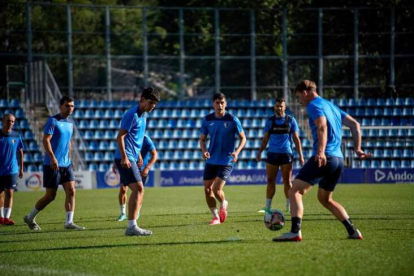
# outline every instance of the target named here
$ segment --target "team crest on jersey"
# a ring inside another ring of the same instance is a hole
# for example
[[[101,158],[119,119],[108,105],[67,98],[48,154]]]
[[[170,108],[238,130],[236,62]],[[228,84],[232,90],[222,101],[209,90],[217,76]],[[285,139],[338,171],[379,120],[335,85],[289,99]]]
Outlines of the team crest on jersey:
[[[12,140],[13,145],[16,141],[15,139],[12,139]]]
[[[226,129],[229,125],[229,123],[225,122],[224,125],[224,126]]]

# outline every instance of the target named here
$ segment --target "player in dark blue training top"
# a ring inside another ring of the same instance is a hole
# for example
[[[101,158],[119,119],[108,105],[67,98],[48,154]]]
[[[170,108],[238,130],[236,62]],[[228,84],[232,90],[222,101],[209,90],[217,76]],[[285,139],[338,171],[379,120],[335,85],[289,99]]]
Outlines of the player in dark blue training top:
[[[266,167],[267,177],[266,206],[260,211],[269,211],[271,208],[271,203],[276,191],[276,180],[279,168],[280,167],[284,184],[284,191],[286,199],[286,211],[290,211],[290,202],[288,196],[288,192],[292,186],[293,154],[293,143],[294,143],[298,152],[300,164],[303,165],[304,161],[302,152],[301,143],[299,136],[299,128],[295,118],[289,115],[285,114],[286,106],[284,98],[278,98],[275,102],[274,111],[275,109],[275,115],[268,118],[266,122],[264,131],[265,133],[262,142],[261,147],[258,152],[256,158],[257,163],[261,160],[261,155],[269,142],[269,147],[267,152]]]
[[[354,144],[354,150],[360,159],[370,158],[370,153],[366,154],[361,148],[361,133],[359,123],[353,118],[328,101],[318,96],[315,83],[309,80],[305,80],[298,84],[295,90],[296,96],[301,104],[306,107],[313,138],[313,155],[300,171],[294,181],[293,186],[289,193],[289,197],[291,202],[291,213],[292,221],[291,232],[285,234],[279,237],[273,239],[273,241],[302,241],[301,229],[301,225],[303,214],[303,205],[302,198],[315,184],[319,183],[318,196],[319,202],[333,214],[337,219],[343,223],[348,233],[348,238],[355,239],[362,239],[361,233],[353,224],[343,206],[332,199],[333,192],[343,170],[343,156],[341,151],[342,125],[350,127]]]
[[[14,189],[17,185],[17,179],[23,177],[23,143],[20,134],[12,130],[15,123],[15,117],[11,114],[5,114],[2,121],[3,125],[0,134],[0,158],[3,160],[0,163],[0,224],[5,225],[14,225],[14,221],[10,219],[12,210]],[[3,196],[3,190],[5,195],[5,200]]]
[[[43,169],[43,185],[46,189],[46,194],[42,198],[38,200],[35,206],[28,215],[24,217],[24,220],[31,230],[37,231],[41,229],[35,221],[36,215],[55,199],[59,184],[62,185],[66,195],[65,200],[66,218],[65,229],[80,230],[86,229],[75,224],[73,221],[75,206],[75,179],[70,155],[71,145],[71,140],[73,133],[73,123],[69,120],[69,116],[74,112],[74,98],[67,96],[63,96],[60,100],[59,107],[60,113],[48,118],[44,130],[43,144],[46,152]]]
[[[128,205],[128,226],[124,235],[132,236],[151,235],[153,232],[138,227],[136,220],[138,213],[138,208],[142,203],[144,192],[144,187],[141,175],[137,165],[137,162],[143,142],[146,125],[147,112],[151,112],[160,100],[159,92],[151,87],[144,89],[141,95],[141,99],[139,105],[132,108],[125,113],[122,119],[120,129],[117,138],[117,147],[114,158],[116,166],[121,178],[121,183],[131,189],[131,193]]]
[[[138,161],[138,166],[144,186],[148,180],[148,175],[151,168],[156,161],[158,155],[154,144],[150,137],[144,134],[144,138]],[[120,221],[127,219],[126,212],[126,206],[127,194],[128,186],[121,184],[120,187],[118,200],[119,198],[120,210],[121,212],[119,217],[115,220]],[[139,219],[140,215],[140,210],[142,206],[142,201],[141,204],[138,208],[138,212],[137,219]],[[116,164],[113,168],[114,173],[117,173]]]
[[[216,225],[222,223],[226,220],[227,214],[228,203],[225,198],[223,188],[233,169],[233,164],[238,161],[238,156],[246,142],[246,137],[240,122],[238,118],[231,114],[226,112],[227,101],[224,94],[220,93],[216,93],[213,97],[213,105],[215,112],[210,114],[203,118],[201,129],[200,144],[203,156],[203,158],[206,162],[204,173],[204,189],[207,203],[213,215],[213,219],[209,225]],[[235,147],[236,135],[240,136],[240,142],[236,150]],[[210,139],[209,147],[207,151],[205,143],[208,135]],[[220,215],[216,207],[216,198],[220,203]]]

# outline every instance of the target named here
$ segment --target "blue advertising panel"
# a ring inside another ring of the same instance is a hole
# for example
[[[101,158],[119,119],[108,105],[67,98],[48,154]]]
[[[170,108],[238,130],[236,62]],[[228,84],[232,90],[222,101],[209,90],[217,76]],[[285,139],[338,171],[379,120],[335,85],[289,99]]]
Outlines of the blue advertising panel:
[[[409,168],[411,169],[367,169],[365,172],[365,183],[414,183],[414,169]]]
[[[114,188],[118,188],[120,185],[120,179],[119,175],[114,173],[110,170],[111,171],[103,172],[96,172],[97,188],[102,189]],[[150,170],[148,178],[149,176],[149,178],[146,184],[145,183],[145,187],[153,187],[154,185],[154,172]]]
[[[364,183],[365,181],[365,169],[344,169],[344,170],[339,181],[339,183]]]

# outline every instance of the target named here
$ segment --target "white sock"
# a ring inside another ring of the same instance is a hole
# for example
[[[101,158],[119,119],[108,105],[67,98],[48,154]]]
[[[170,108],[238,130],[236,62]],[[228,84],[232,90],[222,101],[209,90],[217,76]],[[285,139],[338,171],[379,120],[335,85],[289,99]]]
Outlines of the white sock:
[[[131,228],[137,226],[137,223],[135,219],[133,220],[128,220],[128,228]]]
[[[286,198],[286,206],[290,206],[290,202],[289,198]]]
[[[124,204],[125,205],[120,205],[120,207],[121,215],[125,215],[126,213],[126,205]]]
[[[12,208],[4,208],[4,217],[6,218],[10,218],[12,210]]]
[[[68,225],[72,223],[73,223],[74,211],[67,211],[66,214],[66,225]]]
[[[31,221],[35,219],[36,215],[41,211],[39,211],[35,208],[34,208],[29,212],[28,217],[28,219]]]
[[[228,201],[226,200],[222,200],[224,201],[220,203],[220,207],[223,208],[227,209],[228,203]]]
[[[211,213],[213,214],[213,218],[219,218],[218,209],[215,207],[211,208],[210,209]]]
[[[266,201],[266,206],[267,208],[271,208],[272,200],[271,198],[267,198]]]
[[[4,207],[0,207],[0,217],[4,217]]]

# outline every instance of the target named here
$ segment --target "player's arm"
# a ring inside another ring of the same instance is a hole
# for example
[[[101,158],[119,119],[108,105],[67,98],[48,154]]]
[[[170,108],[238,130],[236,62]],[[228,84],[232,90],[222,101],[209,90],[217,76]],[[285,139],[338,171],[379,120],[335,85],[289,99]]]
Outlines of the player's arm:
[[[22,148],[20,148],[17,153],[18,160],[19,164],[19,178],[23,178],[24,174],[24,161],[23,163],[24,152]]]
[[[140,169],[142,167],[143,163],[143,159],[141,154],[140,152],[138,158],[137,163],[137,165]]]
[[[201,134],[200,137],[199,142],[202,153],[203,159],[205,160],[210,158],[210,153],[207,151],[206,146],[206,141],[207,135]]]
[[[142,170],[141,174],[144,178],[145,177],[148,175],[151,168],[155,163],[158,158],[158,154],[155,148],[150,152],[151,156],[151,157],[144,169]]]
[[[50,134],[44,134],[43,140],[43,144],[44,148],[50,159],[50,166],[53,170],[57,170],[58,168],[58,162],[52,150],[51,142],[52,135]]]
[[[346,127],[350,128],[351,134],[353,141],[354,146],[354,150],[358,156],[362,159],[365,159],[370,157],[373,155],[370,153],[365,153],[361,148],[361,143],[362,137],[361,132],[360,125],[354,118],[349,115],[346,115],[342,120],[343,125],[348,126]]]
[[[121,158],[121,166],[126,168],[130,168],[131,166],[131,164],[127,157],[125,149],[125,143],[124,139],[128,132],[126,130],[122,129],[120,129],[117,136],[117,145],[120,152]]]
[[[258,162],[261,160],[261,155],[262,153],[265,149],[268,143],[270,136],[271,135],[267,132],[266,131],[262,140],[261,146],[256,156],[255,160]]]
[[[244,131],[243,131],[238,134],[240,139],[240,140],[239,144],[237,148],[231,155],[232,157],[233,155],[233,162],[237,162],[239,153],[240,153],[244,146],[245,146],[247,139],[245,134]]]
[[[317,161],[319,167],[326,165],[327,160],[326,157],[325,153],[327,142],[327,122],[326,117],[322,116],[317,117],[314,122],[315,124],[317,129],[318,143],[317,155],[315,157],[315,161]]]
[[[298,150],[299,160],[301,165],[304,165],[304,160],[303,153],[301,145],[301,141],[299,136],[299,132],[294,132],[293,135],[293,139],[297,152]]]

